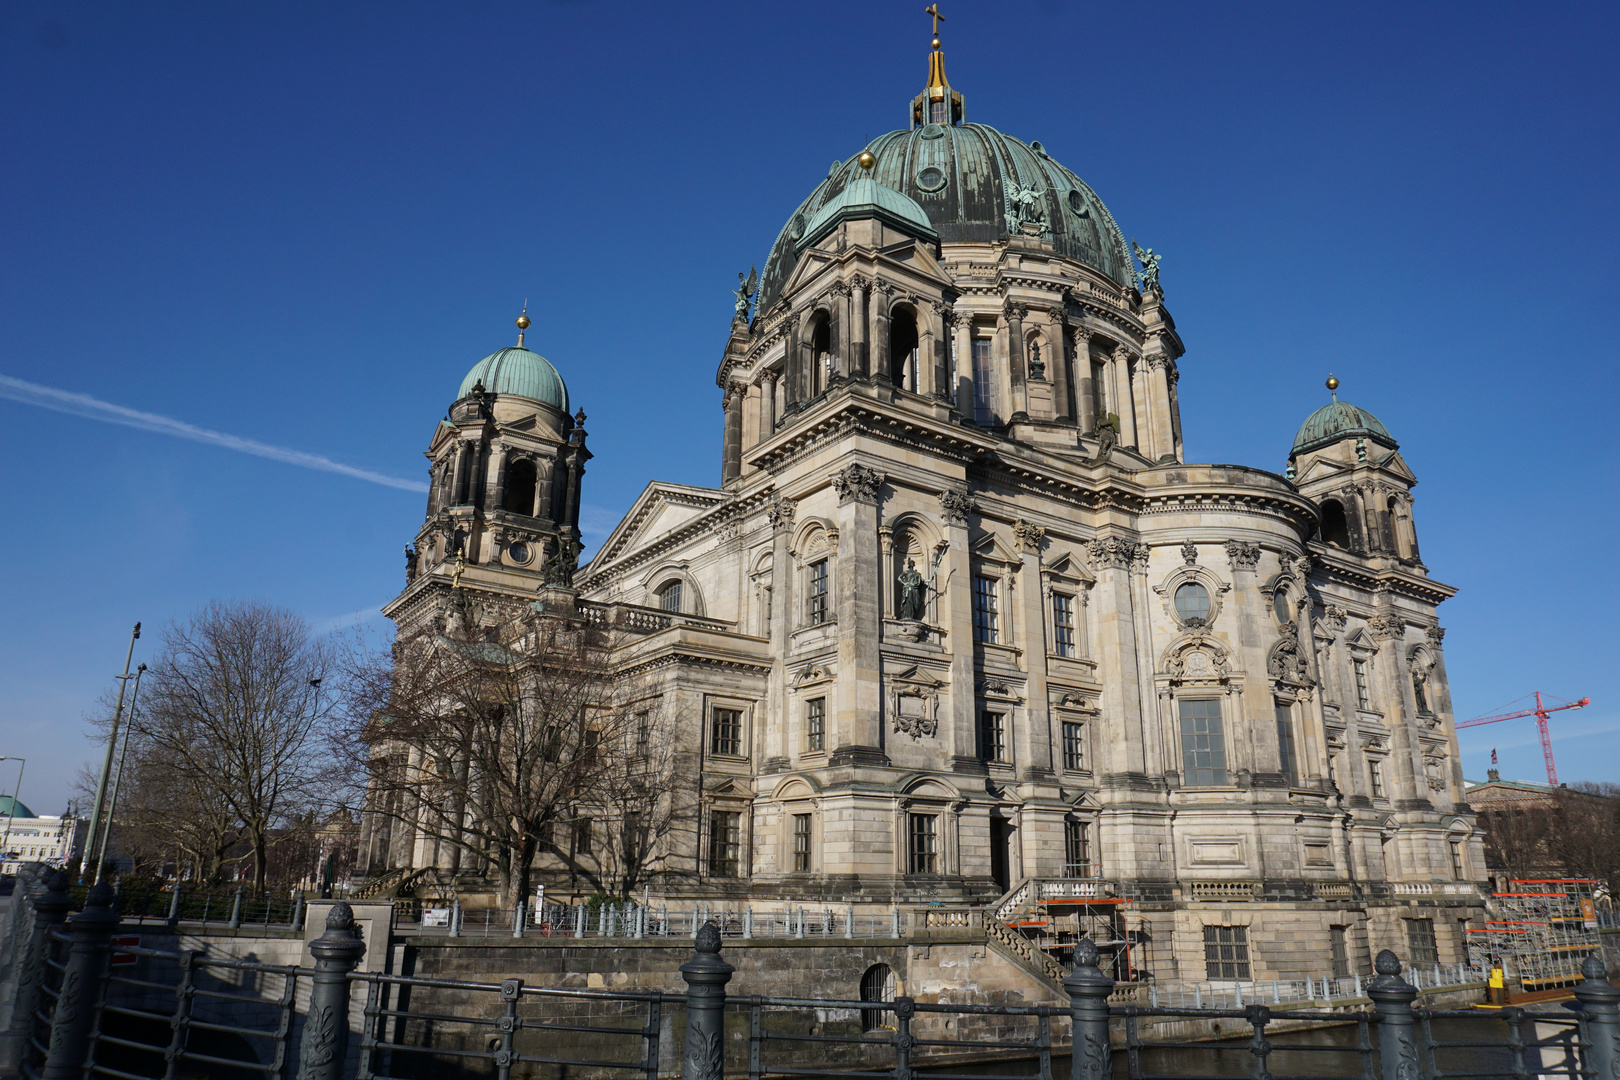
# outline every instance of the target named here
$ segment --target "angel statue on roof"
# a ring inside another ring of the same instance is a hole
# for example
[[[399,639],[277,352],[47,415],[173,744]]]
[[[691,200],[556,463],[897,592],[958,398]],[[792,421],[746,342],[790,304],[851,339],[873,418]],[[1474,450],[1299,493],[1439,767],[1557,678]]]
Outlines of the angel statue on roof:
[[[1135,254],[1142,266],[1141,276],[1145,289],[1149,292],[1157,293],[1162,291],[1159,282],[1159,264],[1161,257],[1150,248],[1144,248],[1132,239],[1132,244]]]
[[[752,267],[746,277],[742,273],[738,273],[739,285],[733,292],[736,298],[735,303],[735,317],[744,321],[748,320],[750,302],[756,290],[758,281],[757,274],[757,268]]]

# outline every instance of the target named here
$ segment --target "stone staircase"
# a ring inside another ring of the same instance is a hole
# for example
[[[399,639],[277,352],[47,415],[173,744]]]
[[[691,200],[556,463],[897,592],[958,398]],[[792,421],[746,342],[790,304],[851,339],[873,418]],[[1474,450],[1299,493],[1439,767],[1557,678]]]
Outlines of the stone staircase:
[[[348,898],[359,900],[385,899],[399,896],[403,893],[407,893],[433,868],[419,868],[399,867],[373,878],[351,891]]]

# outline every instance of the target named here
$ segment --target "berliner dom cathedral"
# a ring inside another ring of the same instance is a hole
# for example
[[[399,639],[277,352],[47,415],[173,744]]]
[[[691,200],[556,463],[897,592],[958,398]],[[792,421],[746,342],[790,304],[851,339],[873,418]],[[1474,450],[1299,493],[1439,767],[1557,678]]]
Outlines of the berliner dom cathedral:
[[[1482,917],[1483,848],[1464,794],[1437,608],[1455,590],[1432,578],[1419,553],[1411,471],[1393,434],[1330,379],[1323,402],[1267,467],[1200,464],[1184,430],[1178,370],[1188,362],[1153,251],[1134,245],[1097,192],[1045,147],[983,124],[948,78],[937,23],[923,87],[910,104],[910,127],[880,135],[811,178],[753,274],[740,280],[731,325],[717,326],[718,484],[707,488],[652,479],[597,551],[579,560],[579,499],[587,461],[585,421],[556,367],[520,341],[474,364],[427,444],[433,485],[422,529],[407,552],[407,585],[386,610],[404,633],[484,606],[563,598],[577,611],[625,628],[625,672],[648,698],[678,705],[688,827],[667,836],[653,893],[724,904],[981,905],[1003,917],[1030,896],[1060,895],[1114,903],[1113,947],[1135,942],[1134,975],[1204,979],[1211,949],[1244,946],[1243,977],[1261,980],[1367,966],[1377,949],[1430,941],[1440,963],[1466,959],[1463,926]],[[373,870],[434,867],[432,849],[369,816],[361,859]],[[535,858],[538,881],[577,882],[580,865],[546,849]],[[1376,405],[1378,388],[1342,388]]]

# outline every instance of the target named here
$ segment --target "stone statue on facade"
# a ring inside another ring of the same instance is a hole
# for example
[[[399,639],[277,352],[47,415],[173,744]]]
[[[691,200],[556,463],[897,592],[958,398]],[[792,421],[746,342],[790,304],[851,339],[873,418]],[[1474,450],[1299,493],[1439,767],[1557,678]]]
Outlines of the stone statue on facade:
[[[569,587],[577,570],[580,545],[567,536],[559,540],[545,566],[545,582],[548,586],[561,587]]]
[[[752,266],[747,276],[738,272],[739,286],[733,291],[735,298],[735,318],[744,322],[748,321],[750,304],[758,284],[757,269]]]
[[[1098,451],[1091,464],[1104,463],[1118,443],[1120,422],[1116,414],[1110,412],[1097,419],[1094,435],[1098,441]]]
[[[900,587],[900,595],[897,610],[898,617],[904,621],[922,621],[925,609],[928,580],[916,567],[914,559],[908,558],[905,569],[898,575],[897,580]]]
[[[418,572],[418,552],[414,546],[407,546],[403,549],[406,562],[406,579],[407,583],[413,582]]]
[[[1037,187],[1019,184],[1009,195],[1012,210],[1010,231],[1038,231],[1044,224],[1045,212],[1041,200],[1043,192]]]

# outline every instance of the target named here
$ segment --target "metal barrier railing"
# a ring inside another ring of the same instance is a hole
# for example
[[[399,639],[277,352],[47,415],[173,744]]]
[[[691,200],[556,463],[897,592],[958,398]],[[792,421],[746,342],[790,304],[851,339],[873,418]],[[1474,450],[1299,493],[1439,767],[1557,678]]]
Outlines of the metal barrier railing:
[[[1100,970],[1097,946],[1081,941],[1062,984],[1067,1004],[977,1004],[895,997],[892,974],[873,966],[862,979],[862,999],[727,996],[734,969],[721,956],[721,928],[711,921],[697,929],[694,955],[679,969],[686,993],[526,987],[519,979],[482,983],[357,970],[366,949],[347,903],[334,904],[323,934],[307,946],[314,964],[291,966],[115,944],[119,921],[110,890],[98,885],[63,929],[69,899],[55,886],[36,900],[38,983],[27,1004],[26,1077],[140,1079],[188,1075],[194,1065],[281,1078],[296,1058],[298,1080],[389,1080],[409,1076],[488,1076],[577,1075],[619,1080],[634,1074],[650,1080],[680,1072],[684,1079],[826,1077],[914,1080],[920,1067],[942,1080],[1111,1080],[1116,1050],[1131,1080],[1248,1075],[1260,1080],[1360,1076],[1368,1080],[1566,1076],[1571,1080],[1620,1078],[1620,994],[1596,955],[1585,961],[1578,1013],[1414,1008],[1419,993],[1392,952],[1382,952],[1364,989],[1372,1009],[1280,1010],[1259,1002],[1232,1009],[1181,1008],[1110,1002],[1118,986]],[[1312,1042],[1313,1032],[1278,1032],[1278,1026],[1337,1027],[1352,1038]],[[208,1041],[227,1037],[238,1042],[233,1054]],[[1116,1047],[1110,1024],[1124,1032]]]

